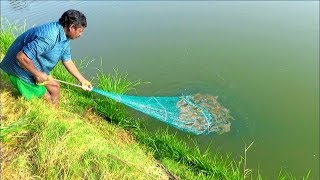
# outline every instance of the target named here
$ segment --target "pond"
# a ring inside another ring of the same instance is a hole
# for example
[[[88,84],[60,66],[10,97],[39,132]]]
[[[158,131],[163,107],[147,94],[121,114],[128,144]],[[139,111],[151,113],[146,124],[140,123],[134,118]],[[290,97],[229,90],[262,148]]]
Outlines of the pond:
[[[69,9],[78,9],[87,16],[88,25],[83,36],[72,42],[72,54],[75,59],[84,58],[95,59],[84,72],[88,78],[94,76],[98,68],[110,73],[115,68],[122,72],[128,73],[130,81],[139,79],[143,82],[150,82],[137,87],[137,96],[173,96],[200,93],[218,96],[221,104],[228,108],[235,119],[231,121],[231,131],[220,135],[212,134],[205,136],[192,136],[203,151],[208,147],[213,152],[228,154],[238,158],[244,154],[244,146],[254,142],[247,155],[248,168],[259,169],[264,178],[274,179],[282,169],[291,173],[299,179],[310,170],[312,179],[319,179],[319,8],[319,2],[313,1],[250,2],[232,1],[172,1],[115,1],[1,1],[1,17],[11,21],[26,22],[28,27],[58,20],[62,13]],[[145,118],[149,131],[167,127],[165,124],[141,114],[134,115]],[[169,128],[169,133],[176,133],[179,138],[184,139],[192,146],[185,133]]]

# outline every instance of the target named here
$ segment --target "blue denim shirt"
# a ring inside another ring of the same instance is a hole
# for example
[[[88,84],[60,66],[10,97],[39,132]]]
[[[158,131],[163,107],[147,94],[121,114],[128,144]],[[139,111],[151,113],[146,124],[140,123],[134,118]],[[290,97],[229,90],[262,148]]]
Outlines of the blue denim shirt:
[[[32,61],[37,69],[48,74],[56,65],[60,59],[63,61],[71,60],[70,43],[70,39],[66,37],[64,30],[62,26],[59,22],[52,22],[46,24],[31,28],[19,36],[13,43],[8,50],[4,58],[0,64],[0,68],[7,73],[18,77],[28,83],[35,84],[35,80],[32,74],[25,70],[21,67],[19,62],[16,58],[17,53],[22,50]]]

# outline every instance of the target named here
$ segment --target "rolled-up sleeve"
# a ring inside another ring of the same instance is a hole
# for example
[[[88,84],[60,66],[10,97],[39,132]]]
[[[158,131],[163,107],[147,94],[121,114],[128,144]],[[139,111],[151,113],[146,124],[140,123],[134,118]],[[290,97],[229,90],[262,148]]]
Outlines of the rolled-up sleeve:
[[[31,59],[36,59],[37,55],[40,55],[50,50],[54,45],[54,41],[50,40],[52,39],[41,37],[37,37],[32,41],[25,45],[22,49],[23,52]]]

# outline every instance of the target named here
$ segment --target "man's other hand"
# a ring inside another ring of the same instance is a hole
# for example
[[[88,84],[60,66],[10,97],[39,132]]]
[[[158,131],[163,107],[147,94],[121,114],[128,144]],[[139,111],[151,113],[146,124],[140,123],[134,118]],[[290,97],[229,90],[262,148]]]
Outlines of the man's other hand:
[[[92,84],[87,80],[85,80],[81,82],[82,88],[83,90],[87,91],[91,91],[92,89]]]

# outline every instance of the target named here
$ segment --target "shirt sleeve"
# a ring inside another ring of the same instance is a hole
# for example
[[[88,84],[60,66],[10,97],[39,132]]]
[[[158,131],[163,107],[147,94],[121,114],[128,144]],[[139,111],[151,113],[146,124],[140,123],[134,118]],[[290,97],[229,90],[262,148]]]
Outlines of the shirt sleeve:
[[[64,50],[64,52],[62,53],[60,58],[62,62],[64,62],[70,60],[71,60],[71,53],[70,46],[70,42],[69,42]]]
[[[41,37],[36,37],[34,40],[25,45],[22,49],[23,52],[31,59],[36,59],[37,55],[40,55],[50,50],[54,46],[54,42],[52,39]]]

